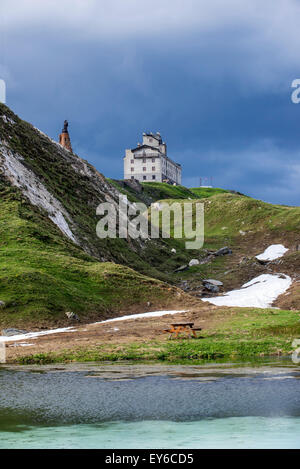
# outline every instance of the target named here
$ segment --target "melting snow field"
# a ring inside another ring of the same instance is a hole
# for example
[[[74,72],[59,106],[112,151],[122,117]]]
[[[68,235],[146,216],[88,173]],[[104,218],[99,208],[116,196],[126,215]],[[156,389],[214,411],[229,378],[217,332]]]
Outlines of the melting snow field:
[[[272,303],[291,286],[292,282],[291,277],[282,274],[278,275],[264,274],[257,277],[245,284],[238,290],[234,290],[229,292],[223,296],[214,297],[201,300],[220,306],[254,307],[261,308],[266,308],[271,307]]]
[[[277,259],[283,256],[288,250],[289,249],[285,248],[282,244],[275,244],[277,245],[272,245],[267,248],[263,253],[255,257],[259,260],[262,260],[269,261]]]

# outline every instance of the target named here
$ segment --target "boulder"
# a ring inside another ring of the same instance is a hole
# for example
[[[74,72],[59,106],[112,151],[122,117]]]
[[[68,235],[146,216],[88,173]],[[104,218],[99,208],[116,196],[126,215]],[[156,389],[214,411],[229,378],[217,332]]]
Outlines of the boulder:
[[[67,312],[65,313],[68,319],[73,320],[79,321],[80,320],[78,315],[76,313],[72,312]]]
[[[199,265],[200,263],[198,259],[191,259],[189,263],[189,265],[190,267],[195,265]]]
[[[221,286],[223,286],[223,283],[220,281],[212,279],[206,279],[202,281],[204,288],[214,293],[218,293],[220,289]]]
[[[20,330],[13,328],[2,329],[2,335],[8,337],[16,335],[19,335],[28,333],[28,331],[24,330]]]
[[[223,286],[223,283],[220,281],[212,279],[204,279],[203,282],[203,284],[207,283],[217,286]]]
[[[219,291],[219,287],[209,283],[205,283],[207,284],[204,284],[205,289],[206,289],[212,292],[213,293],[218,293]]]
[[[4,308],[5,306],[5,302],[4,301],[0,301],[0,308]]]
[[[214,252],[214,255],[217,256],[230,255],[232,254],[232,250],[228,247],[224,247],[218,250],[219,251]]]
[[[171,253],[176,253],[176,249],[174,248],[172,248],[171,251]]]

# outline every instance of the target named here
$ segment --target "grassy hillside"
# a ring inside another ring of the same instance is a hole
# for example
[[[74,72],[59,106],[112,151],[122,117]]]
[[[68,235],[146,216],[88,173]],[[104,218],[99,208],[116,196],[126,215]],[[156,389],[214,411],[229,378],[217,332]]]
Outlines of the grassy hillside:
[[[190,190],[198,199],[210,197],[217,194],[227,193],[231,192],[224,189],[216,188],[211,188],[199,187],[197,188],[191,188]]]
[[[82,320],[104,319],[132,307],[137,308],[140,304],[144,311],[149,300],[153,305],[170,305],[174,299],[175,290],[163,283],[145,276],[125,266],[107,262],[100,262],[87,254],[79,247],[60,234],[52,223],[21,196],[18,190],[11,188],[0,179],[0,299],[5,302],[5,307],[0,310],[0,326],[16,326],[23,327],[56,325],[66,323],[65,311],[77,312]]]
[[[141,194],[131,188],[122,181],[107,178],[108,182],[116,188],[122,193],[126,195],[131,202],[138,202],[142,201],[148,205],[156,201],[166,199],[183,199],[190,200],[206,198],[218,194],[230,192],[226,190],[217,188],[208,188],[202,187],[190,189],[180,185],[175,186],[165,183],[152,182],[140,183],[142,190]]]
[[[300,251],[296,249],[300,242],[300,207],[290,207],[270,204],[237,194],[229,193],[220,193],[210,197],[191,201],[194,205],[199,202],[204,203],[205,225],[205,236],[203,249],[196,253],[191,254],[204,263],[192,267],[185,271],[178,273],[174,273],[171,277],[178,285],[187,280],[190,288],[188,291],[197,293],[201,288],[201,281],[205,278],[214,278],[223,282],[225,291],[240,287],[244,283],[262,273],[279,272],[289,275],[294,279],[298,279],[300,274]],[[289,250],[285,257],[268,266],[263,266],[256,261],[255,256],[262,253],[270,244],[284,244]],[[291,307],[300,309],[300,287],[299,282],[294,285],[293,294],[283,300],[279,303],[281,307]],[[232,255],[207,258],[210,252],[225,246],[229,246],[234,251]],[[187,200],[169,199],[163,201],[170,204],[175,202],[184,204]],[[187,237],[177,241],[182,244],[182,250]],[[161,263],[161,269],[167,265],[167,261]],[[173,233],[173,226],[170,233]]]
[[[174,301],[174,295],[170,295],[171,287],[150,277],[167,280],[168,276],[152,264],[152,259],[168,259],[173,242],[160,240],[144,242],[124,239],[99,239],[96,235],[96,225],[99,219],[95,214],[98,204],[107,200],[117,203],[119,192],[111,186],[101,174],[85,161],[69,153],[29,124],[23,121],[4,105],[0,104],[0,301],[5,302],[5,307],[0,309],[0,326],[19,326],[60,324],[66,322],[65,311],[75,311],[84,320],[99,319],[117,315],[119,311],[142,306],[145,311],[147,302],[164,307]],[[50,194],[49,201],[55,198],[62,206],[70,227],[78,241],[78,245],[69,240],[50,219],[46,210],[29,202],[26,195],[33,180],[25,181],[25,170],[36,178],[40,186],[44,186]],[[12,155],[24,171],[17,174],[18,188],[12,185],[13,173],[6,160],[6,154]],[[185,261],[188,255],[182,252],[181,256]],[[178,263],[174,260],[174,269]]]
[[[132,311],[142,305],[145,311],[147,302],[162,306],[178,303],[177,290],[166,283],[178,285],[186,279],[192,288],[199,289],[203,278],[212,277],[222,281],[226,290],[238,286],[258,274],[270,270],[256,262],[254,257],[274,242],[285,244],[290,250],[281,262],[273,265],[271,270],[297,276],[300,271],[300,251],[295,250],[300,241],[300,208],[273,205],[220,189],[200,188],[188,189],[184,187],[155,183],[143,183],[141,192],[135,191],[117,181],[105,179],[96,169],[80,158],[69,153],[29,124],[23,121],[5,106],[0,104],[0,300],[6,303],[0,311],[0,326],[52,325],[65,322],[65,311],[74,311],[84,320],[107,318],[122,311]],[[120,191],[132,201],[144,201],[149,205],[154,201],[203,203],[205,208],[205,244],[202,250],[190,251],[185,249],[185,239],[134,240],[130,239],[99,239],[96,235],[96,208],[100,202],[109,200],[117,204]],[[50,215],[44,208],[30,203],[26,194],[33,182],[21,173],[15,177],[6,160],[8,154],[36,179],[61,206],[77,244],[64,235],[50,219]],[[227,245],[232,248],[234,255],[214,258],[203,264],[195,266],[179,274],[173,272],[177,267],[187,264],[192,257],[204,261],[210,251]],[[295,283],[292,299],[300,298],[299,289]],[[288,302],[294,308],[298,308],[299,300]],[[170,253],[173,247],[177,253]]]
[[[3,149],[8,148],[21,161],[23,166],[35,174],[51,195],[56,198],[66,211],[69,217],[71,229],[85,252],[102,261],[110,261],[129,266],[143,274],[163,280],[169,279],[166,275],[151,264],[151,258],[167,260],[171,249],[174,243],[162,240],[143,242],[131,239],[99,239],[96,235],[96,226],[99,218],[96,214],[96,209],[99,204],[108,200],[118,205],[119,191],[92,166],[86,161],[68,152],[40,132],[28,123],[22,120],[4,105],[0,103],[0,137]],[[183,260],[187,260],[187,255],[183,250],[181,256]],[[5,186],[11,183],[6,178]],[[1,166],[1,149],[0,151],[0,168]]]

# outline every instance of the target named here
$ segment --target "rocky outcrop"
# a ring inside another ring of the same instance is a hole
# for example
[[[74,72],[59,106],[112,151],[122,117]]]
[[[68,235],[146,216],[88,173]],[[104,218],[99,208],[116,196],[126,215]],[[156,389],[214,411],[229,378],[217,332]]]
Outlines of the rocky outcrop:
[[[28,331],[15,329],[16,328],[7,328],[2,330],[2,336],[10,337],[16,335],[20,335],[28,333]]]

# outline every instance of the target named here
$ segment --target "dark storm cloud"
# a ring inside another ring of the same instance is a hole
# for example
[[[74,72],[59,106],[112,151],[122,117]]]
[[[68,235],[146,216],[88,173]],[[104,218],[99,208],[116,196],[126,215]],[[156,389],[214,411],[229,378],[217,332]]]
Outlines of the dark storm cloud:
[[[273,202],[299,204],[299,122],[300,106],[291,103],[291,81],[300,76],[298,58],[299,4],[295,1],[184,1],[127,1],[115,0],[59,2],[58,1],[2,1],[3,16],[0,64],[1,78],[6,78],[8,106],[55,139],[64,119],[69,119],[73,147],[78,154],[92,162],[106,176],[122,178],[124,149],[134,147],[144,131],[160,131],[168,143],[169,155],[183,165],[183,183],[192,186],[198,185],[200,176],[213,176],[215,185],[236,190]]]

